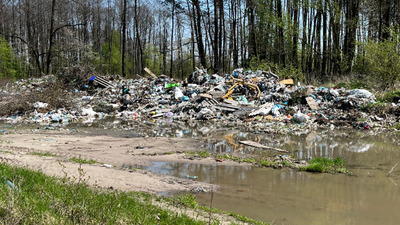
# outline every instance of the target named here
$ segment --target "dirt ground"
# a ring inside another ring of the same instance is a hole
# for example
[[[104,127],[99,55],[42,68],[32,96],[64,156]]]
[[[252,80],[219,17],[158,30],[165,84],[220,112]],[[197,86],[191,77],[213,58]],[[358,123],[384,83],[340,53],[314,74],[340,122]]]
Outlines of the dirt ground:
[[[97,185],[101,187],[117,189],[125,191],[142,191],[150,193],[159,193],[203,190],[208,191],[212,188],[215,192],[219,188],[211,184],[199,182],[193,180],[156,174],[139,168],[143,166],[150,165],[152,161],[180,162],[210,164],[217,163],[214,159],[210,158],[191,160],[184,152],[202,150],[200,141],[191,139],[156,137],[158,138],[135,138],[117,137],[113,135],[89,135],[85,133],[61,131],[50,131],[41,130],[37,131],[24,131],[0,136],[0,160],[16,165],[26,167],[52,175],[61,177],[66,175],[79,180],[79,166],[84,170],[84,177],[90,185]],[[89,160],[94,160],[98,163],[90,164],[80,164],[69,160],[74,157]],[[237,163],[229,162],[217,162],[221,164],[230,165]],[[44,156],[43,153],[50,153],[54,156]]]

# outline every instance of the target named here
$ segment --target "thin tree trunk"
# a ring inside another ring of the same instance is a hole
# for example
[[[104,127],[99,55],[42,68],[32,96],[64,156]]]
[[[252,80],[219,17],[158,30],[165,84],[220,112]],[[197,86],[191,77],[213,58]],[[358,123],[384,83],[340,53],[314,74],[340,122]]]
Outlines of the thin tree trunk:
[[[123,7],[122,24],[122,76],[125,77],[126,77],[125,65],[125,61],[126,43],[126,18],[127,4],[127,0],[124,0],[123,3]]]
[[[175,16],[175,0],[173,0],[172,3],[173,4],[172,9],[172,16],[171,20],[172,26],[171,33],[171,37],[170,52],[171,56],[170,61],[170,76],[172,79],[173,75],[173,52],[174,32]]]
[[[49,38],[49,47],[47,55],[47,74],[51,74],[51,63],[53,48],[54,42],[53,44],[54,35],[54,31],[55,13],[55,8],[56,0],[52,0],[50,25]]]

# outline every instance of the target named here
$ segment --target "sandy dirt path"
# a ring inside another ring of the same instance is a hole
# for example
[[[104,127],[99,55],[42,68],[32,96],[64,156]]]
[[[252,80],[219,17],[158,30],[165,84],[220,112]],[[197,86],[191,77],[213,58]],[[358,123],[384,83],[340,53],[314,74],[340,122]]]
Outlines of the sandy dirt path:
[[[0,135],[0,154],[1,160],[17,165],[37,170],[47,174],[61,177],[66,175],[79,180],[79,166],[84,170],[84,179],[88,179],[87,184],[127,191],[143,191],[151,193],[157,193],[204,190],[218,190],[218,187],[193,180],[157,174],[137,168],[143,166],[149,165],[154,161],[180,162],[210,164],[216,162],[211,158],[190,160],[184,152],[201,150],[199,141],[190,139],[160,138],[133,138],[117,137],[113,135],[91,135],[77,132],[41,131],[23,131],[19,133]],[[72,157],[90,160],[94,160],[99,163],[89,164],[81,164],[70,161]],[[221,164],[236,164],[233,162],[222,162]],[[44,152],[55,156],[43,156]],[[110,169],[105,164],[112,165]]]

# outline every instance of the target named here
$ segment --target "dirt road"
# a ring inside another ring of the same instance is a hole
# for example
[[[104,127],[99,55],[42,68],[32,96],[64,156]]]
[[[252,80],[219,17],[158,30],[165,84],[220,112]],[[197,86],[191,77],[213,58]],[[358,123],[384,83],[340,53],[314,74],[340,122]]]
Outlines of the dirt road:
[[[202,190],[210,190],[213,185],[192,180],[156,174],[139,168],[143,166],[150,165],[152,161],[163,161],[197,163],[207,164],[216,163],[212,158],[190,160],[184,152],[202,150],[199,141],[191,139],[159,138],[130,138],[104,134],[100,135],[66,131],[60,131],[29,130],[0,136],[0,156],[2,161],[6,161],[12,164],[29,168],[43,172],[47,174],[61,177],[66,175],[75,179],[79,179],[79,167],[83,168],[84,174],[83,179],[88,179],[88,184],[127,191],[131,190],[153,193]],[[78,163],[70,160],[74,158],[96,161],[92,164]],[[221,164],[234,164],[234,162],[222,162]],[[213,187],[214,192],[219,187]]]

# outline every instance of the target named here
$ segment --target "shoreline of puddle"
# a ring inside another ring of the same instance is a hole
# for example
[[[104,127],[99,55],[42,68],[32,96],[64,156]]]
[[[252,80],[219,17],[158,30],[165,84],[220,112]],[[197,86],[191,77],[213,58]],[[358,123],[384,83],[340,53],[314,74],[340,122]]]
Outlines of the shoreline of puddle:
[[[400,203],[400,169],[396,168],[388,175],[393,166],[400,161],[400,135],[394,132],[387,134],[348,129],[338,130],[296,131],[288,134],[274,134],[250,131],[246,128],[236,129],[219,125],[210,128],[211,123],[197,123],[193,126],[188,126],[183,123],[151,123],[128,125],[118,122],[108,122],[104,124],[95,124],[91,126],[72,124],[63,129],[75,130],[83,135],[91,135],[102,134],[122,136],[129,138],[150,136],[151,137],[193,138],[203,143],[201,149],[213,154],[237,154],[245,156],[264,157],[272,156],[279,153],[238,145],[239,141],[247,140],[290,151],[290,155],[296,159],[308,160],[317,157],[342,157],[353,176],[341,174],[317,174],[289,169],[258,168],[250,165],[226,166],[216,164],[206,165],[193,163],[155,162],[144,169],[157,173],[190,179],[195,176],[196,180],[219,185],[221,189],[213,195],[213,207],[247,216],[252,218],[277,224],[395,224],[400,220],[397,210]],[[210,193],[196,194],[199,203],[209,206],[211,201]],[[26,129],[26,126],[6,127],[11,130]],[[34,129],[43,129],[38,125],[33,125]]]

